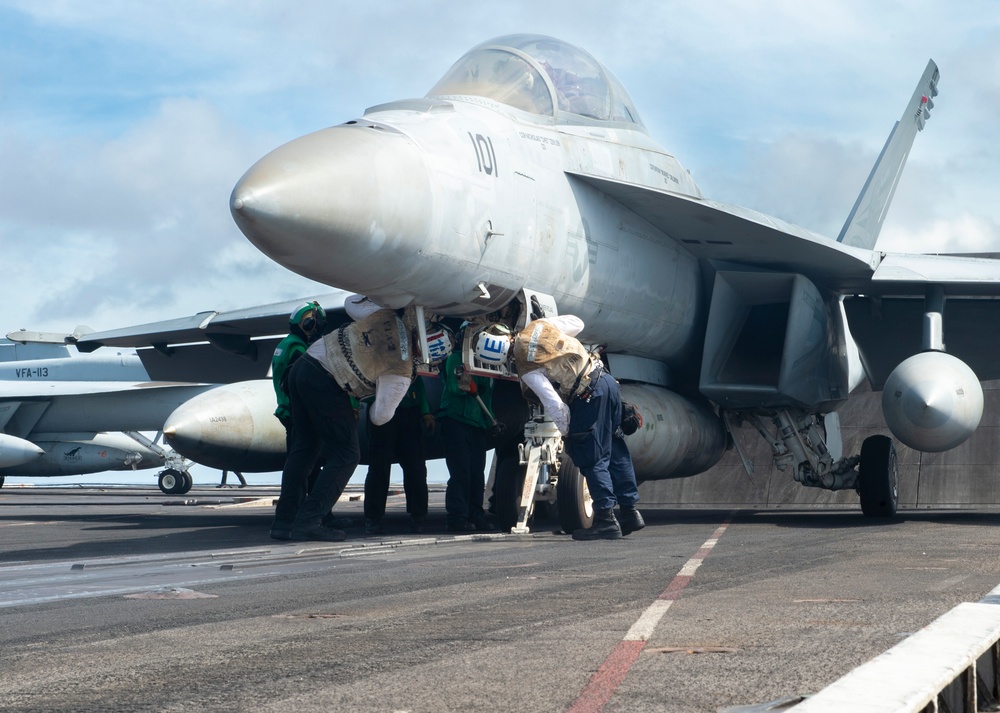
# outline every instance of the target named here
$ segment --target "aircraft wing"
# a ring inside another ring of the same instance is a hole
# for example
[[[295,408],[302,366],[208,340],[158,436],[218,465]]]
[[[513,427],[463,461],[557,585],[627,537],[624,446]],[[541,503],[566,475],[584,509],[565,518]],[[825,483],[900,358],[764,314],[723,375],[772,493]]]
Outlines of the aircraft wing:
[[[4,381],[2,385],[2,404],[14,401],[34,401],[62,397],[88,396],[98,394],[117,394],[122,392],[143,391],[153,391],[178,387],[205,386],[209,384],[198,384],[191,382],[148,381],[144,382],[99,381],[53,381],[26,380],[22,381]]]
[[[968,364],[981,380],[1000,379],[1000,333],[991,326],[1000,323],[1000,260],[997,255],[954,255],[887,253],[849,246],[765,215],[743,208],[689,197],[591,175],[573,174],[624,205],[698,257],[716,263],[802,274],[819,286],[845,296],[846,315],[872,386],[880,390],[897,363],[922,350],[924,300],[931,285],[945,288],[944,337],[947,351]]]
[[[102,347],[135,347],[151,380],[195,383],[230,383],[267,377],[275,345],[288,333],[288,319],[293,310],[307,300],[316,300],[325,308],[330,327],[336,327],[348,319],[343,308],[345,292],[327,294],[231,311],[205,311],[195,315],[100,332],[76,333],[64,336],[64,342],[76,345],[81,352],[90,352]],[[9,338],[19,342],[30,341],[34,333],[13,331]],[[53,335],[45,334],[38,337],[51,343]]]
[[[696,257],[710,261],[805,275],[818,285],[840,294],[895,295],[924,296],[928,284],[944,285],[947,295],[1000,296],[1000,261],[980,256],[930,255],[879,252],[846,245],[773,217],[748,209],[719,202],[695,198],[649,187],[594,175],[572,172],[573,176],[608,195],[664,233]]]
[[[238,353],[239,347],[252,338],[287,334],[289,314],[303,302],[314,300],[320,303],[328,313],[342,311],[345,292],[338,292],[231,311],[204,311],[192,316],[75,336],[73,341],[81,351],[91,351],[103,346],[134,347],[157,347],[203,342],[207,341],[221,349]]]
[[[822,280],[815,281],[832,289],[864,284],[871,278],[879,257],[871,251],[842,244],[797,226],[746,208],[687,196],[645,186],[589,174],[573,172],[573,176],[606,194],[655,227],[698,258],[717,262],[732,263],[803,274],[813,278],[822,265]]]

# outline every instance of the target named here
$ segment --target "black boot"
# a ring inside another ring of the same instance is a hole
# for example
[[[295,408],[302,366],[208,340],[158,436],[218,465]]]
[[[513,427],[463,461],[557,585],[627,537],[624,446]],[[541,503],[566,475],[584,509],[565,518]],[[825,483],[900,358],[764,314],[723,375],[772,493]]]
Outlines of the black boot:
[[[622,537],[622,531],[614,515],[613,510],[609,509],[595,511],[594,520],[593,524],[590,528],[578,529],[572,533],[573,540],[618,539]]]
[[[634,506],[630,507],[621,506],[620,511],[620,526],[623,536],[627,536],[633,532],[643,529],[645,526],[644,520],[639,512]]]

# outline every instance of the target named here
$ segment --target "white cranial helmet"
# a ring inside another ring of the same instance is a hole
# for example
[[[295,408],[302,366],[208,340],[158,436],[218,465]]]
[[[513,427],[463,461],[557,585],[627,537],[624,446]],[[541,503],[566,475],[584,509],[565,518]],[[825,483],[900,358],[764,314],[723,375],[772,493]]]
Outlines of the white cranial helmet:
[[[433,323],[427,325],[426,329],[428,353],[426,354],[431,364],[436,364],[445,361],[452,352],[453,348],[453,337],[449,328],[441,323]]]
[[[501,324],[495,324],[482,331],[477,338],[475,348],[475,355],[482,363],[497,365],[504,363],[507,358],[512,342],[509,329]]]

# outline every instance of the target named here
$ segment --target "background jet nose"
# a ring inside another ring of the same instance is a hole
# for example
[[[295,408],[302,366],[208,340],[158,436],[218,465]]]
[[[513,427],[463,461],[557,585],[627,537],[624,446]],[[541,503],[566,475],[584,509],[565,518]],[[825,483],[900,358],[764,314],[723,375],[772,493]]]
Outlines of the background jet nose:
[[[252,166],[236,185],[231,198],[231,209],[235,222],[250,241],[271,258],[299,274],[338,287],[362,291],[391,283],[409,268],[429,235],[433,205],[428,174],[419,148],[401,133],[359,125],[344,125],[316,132],[279,147]]]

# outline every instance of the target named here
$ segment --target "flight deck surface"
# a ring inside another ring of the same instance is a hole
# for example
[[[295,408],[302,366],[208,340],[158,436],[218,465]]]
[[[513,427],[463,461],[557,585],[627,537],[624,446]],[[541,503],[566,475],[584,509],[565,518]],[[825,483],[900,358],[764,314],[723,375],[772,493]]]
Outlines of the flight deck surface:
[[[284,543],[268,539],[275,488],[196,488],[185,496],[168,496],[151,489],[5,488],[0,492],[0,663],[4,710],[344,710],[365,711],[524,710],[711,711],[813,693],[925,626],[961,602],[977,602],[1000,583],[1000,512],[993,510],[903,511],[895,521],[869,520],[855,510],[738,510],[646,509],[647,528],[617,542],[575,542],[542,519],[532,535],[447,534],[441,488],[432,489],[428,530],[409,535],[403,496],[390,495],[386,536],[363,536],[360,499],[336,506],[357,519],[344,543]]]

